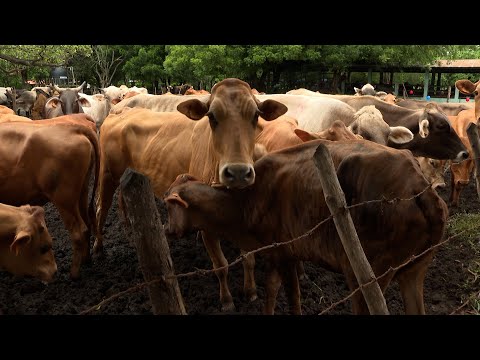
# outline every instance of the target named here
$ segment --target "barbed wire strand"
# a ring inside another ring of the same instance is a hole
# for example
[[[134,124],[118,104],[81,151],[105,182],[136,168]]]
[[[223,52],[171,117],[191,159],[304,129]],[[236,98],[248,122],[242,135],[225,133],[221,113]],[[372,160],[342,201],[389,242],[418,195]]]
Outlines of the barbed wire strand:
[[[401,268],[407,265],[415,260],[420,257],[435,249],[436,248],[441,246],[447,242],[461,235],[466,232],[479,228],[480,228],[480,225],[476,225],[462,231],[456,234],[451,236],[435,245],[434,245],[420,253],[421,254],[411,256],[407,261],[395,267],[391,267],[385,272],[379,276],[374,278],[368,282],[358,287],[347,296],[331,305],[326,309],[319,313],[318,315],[323,315],[325,314],[337,306],[343,303],[349,299],[364,287],[369,285],[379,280],[387,275],[393,271],[397,271]]]

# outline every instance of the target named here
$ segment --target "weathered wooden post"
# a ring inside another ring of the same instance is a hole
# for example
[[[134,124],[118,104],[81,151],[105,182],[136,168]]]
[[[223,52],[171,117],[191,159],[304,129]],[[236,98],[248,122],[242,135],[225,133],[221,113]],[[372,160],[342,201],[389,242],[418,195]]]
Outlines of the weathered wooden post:
[[[344,194],[340,186],[330,154],[326,146],[320,143],[314,155],[314,161],[320,173],[320,178],[326,201],[334,220],[337,231],[353,270],[359,284],[363,285],[375,278],[375,275],[365,255],[357,234],[347,206]],[[379,286],[377,281],[366,286],[362,286],[361,289],[371,315],[388,315],[389,313],[385,299]]]
[[[155,202],[154,196],[148,177],[128,168],[120,178],[120,186],[125,206],[125,215],[130,225],[128,229],[131,233],[136,247],[138,259],[146,282],[175,274],[169,248]],[[154,315],[169,314],[187,315],[177,279],[173,278],[149,284],[149,293]]]
[[[472,156],[474,160],[475,168],[475,175],[476,182],[477,194],[480,201],[480,143],[478,129],[478,125],[474,123],[470,123],[467,129],[467,133],[473,152]]]

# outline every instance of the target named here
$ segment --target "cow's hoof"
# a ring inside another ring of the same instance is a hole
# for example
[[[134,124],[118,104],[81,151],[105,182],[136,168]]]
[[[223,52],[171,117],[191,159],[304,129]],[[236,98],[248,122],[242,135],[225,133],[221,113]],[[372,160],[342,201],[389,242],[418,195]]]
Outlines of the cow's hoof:
[[[233,302],[225,304],[223,304],[221,310],[223,312],[234,312],[236,310],[235,306]]]
[[[257,294],[256,289],[247,289],[249,290],[245,290],[245,296],[248,301],[251,302],[255,301],[258,297]]]
[[[309,278],[307,274],[306,273],[302,273],[304,274],[299,275],[299,280],[308,280]]]
[[[73,269],[70,273],[70,279],[74,281],[79,280],[80,278],[80,276],[79,271],[73,271]]]

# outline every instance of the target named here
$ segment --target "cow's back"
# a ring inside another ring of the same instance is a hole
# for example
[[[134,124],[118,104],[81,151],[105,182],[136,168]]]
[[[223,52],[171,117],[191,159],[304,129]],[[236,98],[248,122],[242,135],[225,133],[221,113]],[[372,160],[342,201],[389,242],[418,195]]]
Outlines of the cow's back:
[[[358,204],[365,201],[396,198],[407,199],[421,193],[415,200],[397,201],[393,203],[377,202],[352,208],[350,212],[365,251],[376,273],[382,272],[392,265],[397,265],[441,240],[448,212],[446,204],[428,185],[417,163],[409,151],[399,150],[362,140],[354,140],[333,142],[316,140],[267,155],[255,163],[255,170],[258,174],[256,188],[262,193],[252,196],[255,201],[261,202],[261,206],[252,205],[251,223],[262,223],[265,228],[259,230],[266,242],[274,242],[281,238],[287,240],[302,235],[330,215],[321,186],[319,171],[312,158],[319,143],[325,144],[330,152],[348,205]],[[349,264],[332,220],[315,231],[315,242],[310,238],[294,243],[290,248],[299,259],[317,262],[329,269],[340,272]],[[273,229],[270,224],[282,224]]]

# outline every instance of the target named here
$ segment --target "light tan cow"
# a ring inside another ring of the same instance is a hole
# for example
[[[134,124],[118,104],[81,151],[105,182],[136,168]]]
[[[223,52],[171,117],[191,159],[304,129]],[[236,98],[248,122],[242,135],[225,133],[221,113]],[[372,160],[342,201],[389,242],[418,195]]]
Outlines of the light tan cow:
[[[264,120],[273,120],[287,111],[286,106],[276,101],[268,100],[261,102],[254,97],[248,84],[238,79],[226,79],[213,86],[211,95],[206,96],[205,102],[195,98],[184,101],[178,105],[178,112],[156,112],[141,108],[134,108],[119,114],[110,114],[103,124],[100,134],[101,161],[99,179],[99,192],[97,204],[97,216],[98,232],[94,252],[100,256],[103,252],[103,241],[102,230],[115,190],[124,171],[129,167],[143,173],[150,179],[155,194],[160,198],[178,175],[188,171],[209,184],[219,183],[231,188],[243,188],[255,183],[255,174],[253,170],[255,142],[257,131],[257,121],[260,114]],[[219,245],[219,239],[207,233],[203,233],[203,239],[215,269],[228,264]],[[217,271],[220,284],[220,299],[224,309],[234,309],[232,297],[226,282],[228,269]],[[144,95],[138,95],[127,100],[135,99]]]
[[[88,201],[90,177],[92,171],[95,171],[93,194],[95,194],[99,167],[99,154],[97,134],[87,123],[94,124],[85,120],[63,117],[59,120],[55,119],[24,122],[9,122],[0,124],[0,179],[0,202],[11,205],[18,206],[27,204],[40,205],[50,202],[56,207],[72,240],[73,256],[70,274],[73,280],[79,277],[80,265],[90,258],[90,234],[95,232],[94,196]],[[85,116],[85,114],[75,114]]]
[[[18,207],[4,204],[0,204],[0,267],[5,268],[9,272],[15,275],[22,276],[31,276],[36,277],[43,281],[48,282],[52,280],[57,270],[57,266],[55,260],[52,248],[52,240],[45,222],[43,207],[26,205]]]

